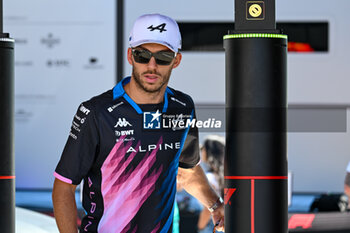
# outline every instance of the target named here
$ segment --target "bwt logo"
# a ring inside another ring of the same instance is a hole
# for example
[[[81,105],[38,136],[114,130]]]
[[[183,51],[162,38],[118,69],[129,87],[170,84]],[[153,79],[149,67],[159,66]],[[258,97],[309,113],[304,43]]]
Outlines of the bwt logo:
[[[143,123],[144,129],[160,129],[161,127],[161,118],[160,120],[161,112],[160,114],[158,109],[157,112],[144,112],[143,115]]]
[[[128,130],[118,131],[116,130],[115,132],[116,136],[126,136],[133,135],[134,134],[134,130]]]
[[[79,110],[85,114],[86,115],[88,115],[90,112],[90,110],[84,106],[82,104],[79,109]]]

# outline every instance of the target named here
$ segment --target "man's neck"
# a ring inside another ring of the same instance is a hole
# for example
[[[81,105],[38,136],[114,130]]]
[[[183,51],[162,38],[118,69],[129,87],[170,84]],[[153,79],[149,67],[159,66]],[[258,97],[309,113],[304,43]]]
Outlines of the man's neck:
[[[155,92],[153,93],[147,92],[137,85],[137,84],[133,78],[131,78],[130,82],[125,85],[124,88],[125,91],[128,95],[135,103],[140,104],[157,104],[163,102],[165,90],[166,90],[166,86],[159,91],[160,92]]]

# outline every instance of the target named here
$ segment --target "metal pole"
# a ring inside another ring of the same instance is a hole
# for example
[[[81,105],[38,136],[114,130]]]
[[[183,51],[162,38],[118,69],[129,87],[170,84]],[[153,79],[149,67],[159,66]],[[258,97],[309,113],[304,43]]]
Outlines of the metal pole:
[[[116,51],[117,55],[117,82],[121,81],[123,79],[124,71],[124,0],[117,0],[117,33],[116,35],[117,47]]]
[[[14,157],[14,96],[14,40],[10,38],[8,33],[3,33],[3,29],[2,0],[0,0],[0,77],[0,140],[0,188],[1,192],[0,201],[1,210],[0,215],[0,224],[1,232],[8,233],[15,233],[15,180]]]
[[[259,1],[235,0],[235,30],[224,37],[224,45],[226,57],[226,146],[225,169],[225,233],[287,233],[288,229],[287,224],[288,217],[287,198],[286,116],[287,107],[286,92],[287,36],[280,34],[275,25],[275,1],[269,0]]]
[[[3,31],[3,2],[4,1],[0,0],[0,33],[4,32]]]

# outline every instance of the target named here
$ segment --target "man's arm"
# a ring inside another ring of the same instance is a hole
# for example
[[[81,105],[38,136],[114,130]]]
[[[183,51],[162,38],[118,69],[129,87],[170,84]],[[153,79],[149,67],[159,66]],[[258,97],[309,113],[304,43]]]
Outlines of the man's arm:
[[[65,183],[55,178],[54,185],[52,195],[53,204],[54,208],[54,213],[57,225],[59,229],[60,233],[78,233],[77,222],[77,209],[75,199],[75,195],[76,185]]]
[[[196,198],[207,208],[212,207],[217,201],[219,197],[210,185],[205,174],[200,166],[196,166],[193,168],[187,169],[179,168],[178,173],[178,181],[183,188],[190,194]],[[220,222],[219,226],[216,229],[220,231],[224,231],[224,205],[220,205],[212,214],[214,223]]]
[[[197,226],[199,230],[201,230],[205,228],[210,220],[211,216],[211,215],[210,211],[206,208],[204,208],[200,213]]]
[[[346,184],[344,186],[344,190],[345,194],[349,197],[349,203],[350,201],[350,186]]]
[[[345,184],[344,187],[345,194],[350,197],[350,186]]]

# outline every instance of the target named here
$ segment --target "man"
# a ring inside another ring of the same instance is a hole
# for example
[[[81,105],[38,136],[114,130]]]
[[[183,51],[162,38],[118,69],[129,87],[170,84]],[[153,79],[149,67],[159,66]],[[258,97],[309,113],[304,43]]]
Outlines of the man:
[[[350,210],[350,161],[347,166],[346,173],[346,175],[344,185],[344,193],[347,195],[348,199],[348,210]]]
[[[123,232],[166,232],[171,232],[173,217],[177,178],[183,187],[211,211],[214,223],[219,223],[217,230],[224,230],[224,209],[222,200],[210,186],[203,171],[199,165],[198,130],[191,124],[183,124],[187,119],[190,123],[195,120],[194,105],[190,97],[167,86],[172,70],[180,65],[182,55],[178,51],[181,47],[181,37],[177,23],[169,17],[157,14],[140,16],[135,22],[129,38],[130,47],[127,53],[128,62],[133,66],[132,76],[124,79],[112,89],[81,104],[74,118],[69,138],[54,174],[56,178],[54,183],[53,196],[54,211],[58,227],[61,233],[77,232],[76,219],[77,213],[74,195],[76,187],[84,178],[83,206],[87,214],[82,221],[80,232],[118,233]]]

